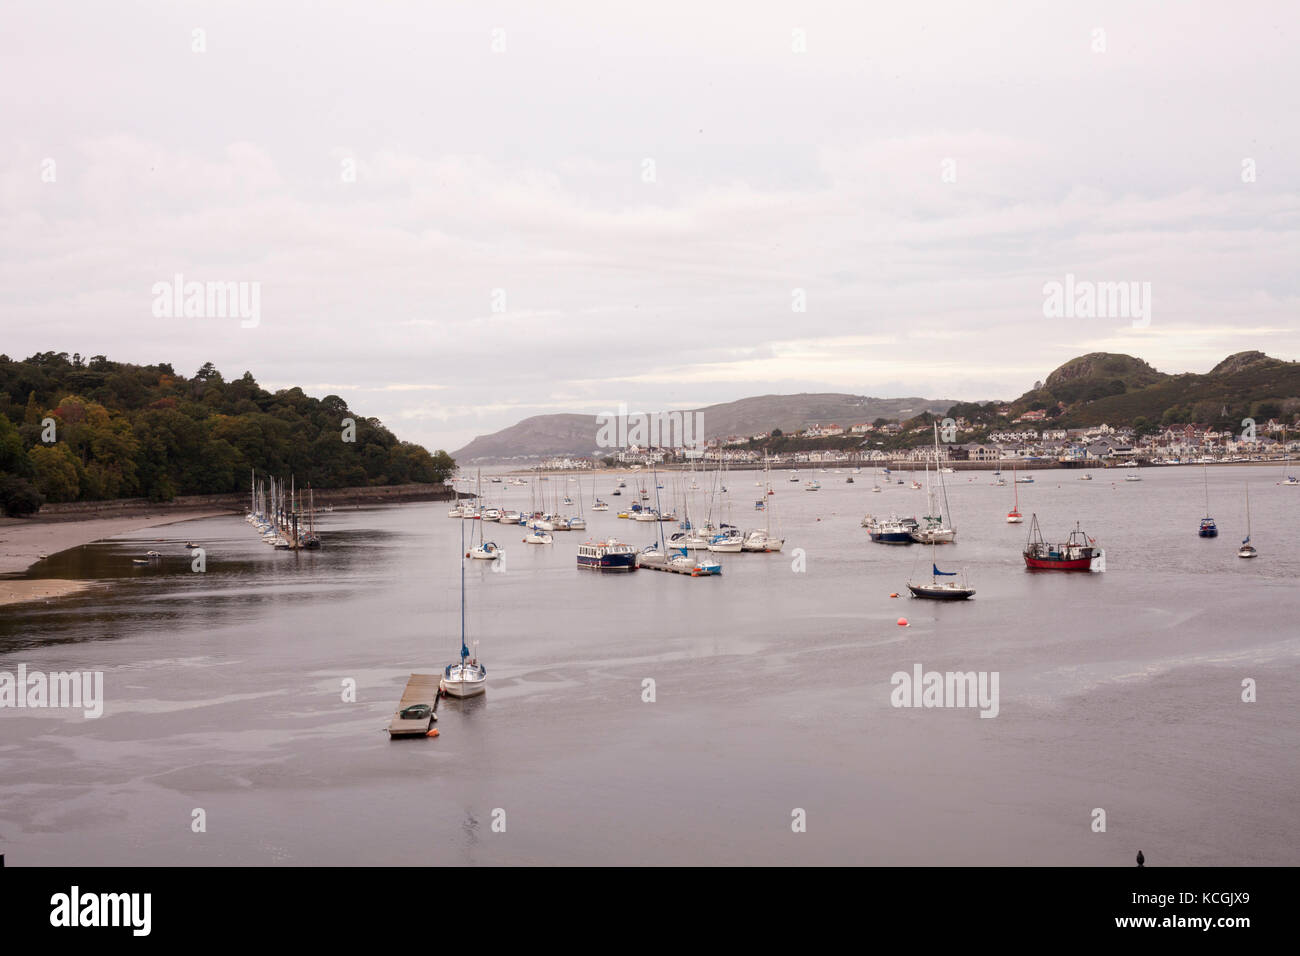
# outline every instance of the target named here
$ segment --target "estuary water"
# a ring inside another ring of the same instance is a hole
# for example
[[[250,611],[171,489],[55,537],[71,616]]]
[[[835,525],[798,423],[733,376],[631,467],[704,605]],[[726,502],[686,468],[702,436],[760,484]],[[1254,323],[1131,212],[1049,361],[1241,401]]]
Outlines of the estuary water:
[[[959,540],[936,551],[942,570],[966,570],[977,597],[948,605],[907,598],[907,579],[928,576],[930,548],[872,545],[859,523],[864,513],[924,514],[926,493],[893,483],[875,495],[870,472],[773,473],[774,496],[764,496],[759,473],[732,472],[714,518],[783,532],[784,553],[722,555],[723,576],[599,575],[575,568],[577,544],[606,536],[648,545],[658,526],[615,517],[641,479],[613,498],[613,478],[539,482],[551,499],[567,492],[583,503],[589,531],[556,534],[553,546],[524,546],[520,527],[482,526],[507,552],[503,569],[466,561],[467,630],[490,674],[485,697],[439,703],[441,737],[390,742],[385,729],[410,672],[438,672],[459,653],[461,534],[477,536],[481,523],[448,519],[446,502],[341,510],[320,516],[324,549],[296,554],[270,550],[238,515],[163,526],[51,556],[37,574],[103,582],[70,599],[0,608],[0,672],[103,671],[105,704],[97,720],[71,710],[0,709],[0,848],[10,865],[537,864],[892,864],[1130,865],[1139,847],[1150,864],[1300,864],[1300,488],[1280,486],[1277,468],[1210,468],[1209,504],[1222,532],[1216,540],[1196,536],[1206,497],[1199,468],[1143,469],[1140,483],[1110,472],[1043,471],[1018,489],[1025,525],[1005,523],[1017,486],[994,487],[988,471],[945,476]],[[895,708],[891,675],[922,670],[997,673],[997,716],[969,707]],[[1026,573],[1020,555],[1032,512],[1049,540],[1062,540],[1076,522],[1106,550],[1106,573]],[[531,489],[484,483],[487,503],[528,507]],[[1257,560],[1239,560],[1248,482]],[[187,540],[206,548],[206,572],[192,572]],[[665,503],[690,476],[663,476]],[[151,548],[164,556],[149,567],[130,562]],[[593,490],[614,507],[592,513]]]

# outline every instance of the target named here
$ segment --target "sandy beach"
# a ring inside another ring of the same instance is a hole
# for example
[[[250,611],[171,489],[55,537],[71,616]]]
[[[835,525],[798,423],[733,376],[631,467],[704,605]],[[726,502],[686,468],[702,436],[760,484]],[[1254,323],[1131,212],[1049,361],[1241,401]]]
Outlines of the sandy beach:
[[[28,570],[45,555],[52,555],[64,550],[136,530],[230,513],[229,509],[206,509],[197,511],[159,513],[107,518],[39,517],[28,519],[0,519],[0,575],[19,574]],[[90,586],[94,582],[51,579],[0,578],[0,605],[32,600],[49,599],[77,592]]]

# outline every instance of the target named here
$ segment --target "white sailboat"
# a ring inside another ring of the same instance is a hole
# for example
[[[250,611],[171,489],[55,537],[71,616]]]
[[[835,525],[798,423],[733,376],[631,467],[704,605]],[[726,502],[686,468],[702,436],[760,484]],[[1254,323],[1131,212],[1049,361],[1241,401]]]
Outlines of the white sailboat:
[[[771,529],[771,508],[764,504],[765,520],[765,527],[761,529],[754,529],[744,536],[742,550],[748,552],[780,552],[785,540],[778,535],[773,535]],[[765,461],[765,474],[770,489],[770,465]],[[766,502],[767,494],[762,501]]]
[[[475,652],[472,656],[466,641],[465,551],[464,528],[462,523],[461,530],[461,620],[460,640],[461,646],[459,662],[448,665],[439,683],[439,690],[450,697],[463,698],[482,694],[486,688],[486,668],[477,658],[476,654],[478,642],[474,642]]]
[[[942,500],[942,508],[938,507],[934,490],[930,483],[928,462],[926,468],[926,486],[929,505],[928,513],[923,518],[923,523],[912,535],[913,540],[919,543],[952,543],[955,539],[955,530],[951,523],[951,515],[946,494],[946,486],[943,480],[944,470],[938,466],[939,454],[937,423],[934,423],[934,438],[937,482]]]
[[[470,556],[475,560],[497,560],[503,557],[505,551],[494,542],[485,540],[483,525],[483,521],[499,521],[500,513],[493,509],[487,509],[482,512],[480,523],[477,527],[479,539],[479,544],[471,549]],[[481,503],[481,472],[478,478],[478,499]]]

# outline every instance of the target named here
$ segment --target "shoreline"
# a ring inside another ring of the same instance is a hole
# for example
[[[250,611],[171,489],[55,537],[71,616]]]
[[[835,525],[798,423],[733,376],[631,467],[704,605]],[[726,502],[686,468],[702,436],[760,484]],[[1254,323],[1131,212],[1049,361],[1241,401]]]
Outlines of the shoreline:
[[[48,600],[83,591],[98,583],[92,580],[24,578],[44,557],[97,541],[137,530],[233,513],[228,509],[207,508],[181,512],[105,518],[70,514],[20,519],[0,519],[0,606],[39,600]]]
[[[0,579],[0,607],[15,604],[43,601],[47,603],[53,600],[90,589],[98,582],[90,581],[55,579]]]
[[[0,518],[0,606],[55,598],[80,592],[99,583],[95,581],[27,577],[42,559],[67,550],[134,531],[223,515],[242,515],[247,509],[246,495],[184,497],[170,503],[149,502],[138,499],[72,503],[48,506],[29,518]],[[455,494],[451,488],[438,485],[405,485],[336,489],[315,492],[317,504],[368,505],[393,504],[415,501],[451,499]]]
[[[1000,461],[944,460],[943,465],[957,472],[968,471],[1025,470],[1123,471],[1128,465],[1127,461],[1117,460],[1106,463],[1094,460],[1084,462],[1049,460],[1004,459]],[[786,462],[770,464],[772,473],[809,470],[848,471],[857,468],[863,473],[884,468],[897,472],[924,469],[925,460],[898,459],[880,462]],[[644,474],[650,474],[655,468],[649,465],[633,466],[629,465],[615,468],[561,469],[539,471],[528,469],[495,473],[494,477],[536,478],[540,475],[567,477]],[[1204,463],[1211,467],[1228,466],[1278,467],[1284,465],[1297,465],[1299,458],[1257,461],[1220,461]],[[1189,462],[1155,464],[1146,459],[1138,459],[1140,467],[1153,469],[1198,467],[1203,463]],[[726,462],[726,469],[733,472],[764,471],[763,462]],[[658,472],[691,471],[690,464],[674,462],[658,464]],[[706,463],[696,463],[698,472],[718,470],[719,462],[711,460]],[[458,481],[473,480],[458,475]]]

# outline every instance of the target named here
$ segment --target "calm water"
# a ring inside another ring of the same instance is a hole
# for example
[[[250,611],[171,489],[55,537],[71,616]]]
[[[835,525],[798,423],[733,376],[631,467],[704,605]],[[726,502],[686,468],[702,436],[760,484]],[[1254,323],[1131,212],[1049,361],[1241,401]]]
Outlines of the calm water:
[[[67,711],[0,710],[0,846],[11,864],[981,863],[1129,865],[1139,846],[1151,864],[1300,864],[1300,598],[1300,489],[1279,487],[1274,469],[1212,468],[1209,489],[1220,538],[1196,537],[1205,498],[1199,469],[1147,469],[1140,484],[1050,471],[1019,491],[1022,512],[1037,512],[1049,540],[1061,540],[1077,518],[1108,552],[1106,574],[1028,575],[1018,554],[1028,527],[1004,524],[1014,487],[992,487],[988,473],[948,475],[959,543],[938,549],[941,568],[966,568],[979,596],[962,605],[889,598],[928,568],[929,549],[871,545],[858,523],[864,511],[923,513],[925,493],[897,485],[871,495],[871,475],[819,474],[824,490],[812,494],[775,473],[774,522],[787,535],[786,553],[726,555],[721,579],[649,573],[604,577],[575,569],[577,543],[608,534],[648,544],[656,527],[588,511],[589,532],[557,534],[551,547],[523,546],[521,529],[491,524],[484,530],[508,550],[504,574],[476,561],[467,568],[470,633],[490,671],[486,698],[440,704],[439,739],[390,742],[384,730],[410,672],[438,670],[457,655],[459,523],[441,502],[325,514],[322,552],[272,552],[238,516],[160,527],[54,556],[43,575],[111,579],[112,585],[50,604],[0,609],[0,670],[103,670],[108,704],[98,721]],[[893,709],[889,676],[920,662],[926,670],[999,671],[1001,714],[992,720],[969,709]],[[755,525],[756,474],[729,475],[734,522]],[[1257,560],[1237,559],[1249,479]],[[529,490],[491,484],[484,496],[526,507]],[[186,540],[208,548],[208,572],[190,572]],[[153,547],[166,555],[158,567],[134,568],[129,560]],[[1242,679],[1258,681],[1258,702],[1240,702]],[[1090,831],[1093,807],[1107,810],[1107,833]],[[792,809],[807,811],[807,833],[791,833]],[[206,811],[206,833],[191,832],[193,809]],[[356,680],[358,701],[341,701],[344,679]],[[641,701],[643,679],[656,681],[656,702]],[[795,547],[805,551],[806,572],[792,571]],[[494,809],[505,810],[506,832],[492,830]]]

